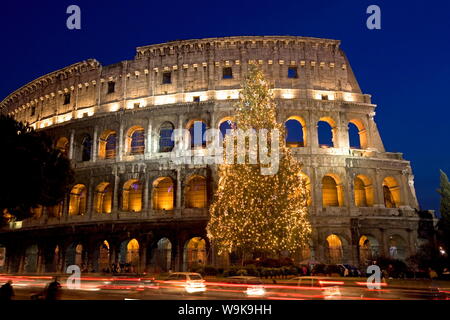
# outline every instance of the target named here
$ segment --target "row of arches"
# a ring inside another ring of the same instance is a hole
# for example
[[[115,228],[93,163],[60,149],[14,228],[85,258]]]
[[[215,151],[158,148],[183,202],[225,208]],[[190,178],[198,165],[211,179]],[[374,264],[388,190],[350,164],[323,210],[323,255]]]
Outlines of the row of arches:
[[[344,189],[343,184],[338,175],[332,174],[326,174],[322,180],[322,203],[323,207],[342,207],[345,205],[344,200]],[[360,174],[355,177],[353,181],[353,185],[354,205],[357,207],[372,207],[374,204],[374,187],[370,178]],[[401,206],[400,188],[396,179],[392,177],[386,177],[382,183],[383,196],[384,206],[387,208],[397,208]]]
[[[309,144],[309,140],[306,122],[302,117],[296,116],[292,116],[285,121],[285,127],[287,132],[286,139],[288,146],[295,147],[305,147]],[[126,131],[124,143],[125,154],[132,155],[145,154],[145,129],[141,126],[136,125],[131,127]],[[116,130],[106,129],[99,135],[98,144],[98,152],[97,154],[99,159],[113,159],[117,156],[118,138],[118,134]],[[321,117],[317,124],[318,138],[319,146],[325,148],[331,148],[336,146],[337,128],[336,122],[330,117]],[[367,132],[362,121],[358,119],[349,120],[349,142],[350,148],[357,149],[366,149],[368,145]],[[191,140],[191,148],[200,148],[206,145],[205,133],[208,126],[204,120],[198,119],[194,119],[187,122],[186,129],[190,130]],[[174,144],[172,137],[175,127],[171,121],[165,121],[160,126],[158,132],[157,152],[169,152],[173,150]],[[93,140],[90,134],[85,134],[82,138],[80,143],[81,149],[81,156],[78,158],[82,161],[90,161],[92,157]],[[235,128],[235,124],[230,116],[219,121],[219,129],[224,137],[230,129]],[[63,154],[68,155],[69,149],[69,139],[66,137],[61,137],[55,142],[55,147],[59,149]]]
[[[45,263],[45,272],[52,272],[65,269],[68,265],[78,265],[82,272],[114,272],[125,273],[132,273],[142,271],[141,267],[149,268],[157,272],[166,272],[174,269],[174,263],[175,247],[169,238],[162,237],[152,245],[149,251],[149,257],[148,261],[142,261],[144,248],[141,248],[141,243],[135,238],[124,240],[115,247],[106,239],[98,243],[95,248],[88,248],[82,242],[72,242],[64,249],[58,245],[55,246],[49,257],[42,257],[37,244],[30,245],[25,249],[23,259],[23,271],[27,273],[38,273],[39,263]],[[208,258],[206,242],[202,237],[192,237],[185,242],[183,246],[182,257],[183,261],[182,270],[188,270],[194,265],[206,265]],[[17,264],[13,269],[20,268]],[[94,252],[87,252],[90,250]],[[44,259],[48,261],[41,261]]]
[[[175,181],[170,177],[158,177],[152,184],[152,190],[151,194],[152,204],[152,208],[156,210],[173,210],[175,206],[175,189],[176,191]],[[131,212],[138,212],[142,211],[143,203],[143,195],[144,183],[138,179],[129,179],[123,185],[121,191],[121,200],[120,206],[121,210]],[[207,192],[206,177],[195,175],[188,178],[184,190],[186,208],[206,208],[207,204]],[[111,183],[107,182],[102,182],[95,187],[93,207],[96,213],[111,213],[113,204],[113,187]],[[69,215],[83,215],[87,213],[87,187],[82,184],[77,184],[71,189],[69,200]]]
[[[326,237],[325,244],[325,253],[324,257],[327,263],[334,264],[342,264],[345,259],[345,251],[348,246],[348,244],[343,237],[335,234],[331,234]],[[366,234],[368,235],[361,235],[358,242],[358,255],[360,264],[370,264],[370,261],[376,260],[380,255],[381,248],[378,240],[374,236]],[[402,260],[407,259],[407,243],[402,236],[395,234],[389,237],[387,244],[387,253],[390,258]]]

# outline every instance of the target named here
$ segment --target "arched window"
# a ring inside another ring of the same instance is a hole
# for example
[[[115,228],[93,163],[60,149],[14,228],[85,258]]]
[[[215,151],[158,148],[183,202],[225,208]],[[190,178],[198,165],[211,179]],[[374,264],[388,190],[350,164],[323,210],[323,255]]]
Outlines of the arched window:
[[[357,175],[354,180],[354,192],[355,206],[360,207],[369,207],[373,206],[373,187],[371,182],[368,177],[361,175]]]
[[[24,267],[25,272],[29,273],[33,273],[37,272],[38,252],[38,247],[35,243],[27,248],[25,252]]]
[[[342,186],[338,185],[336,178],[330,175],[325,175],[322,180],[322,191],[323,203],[323,207],[336,207],[343,206],[343,199]]]
[[[351,149],[361,149],[361,147],[359,135],[359,131],[356,125],[350,122],[348,125],[349,145]]]
[[[403,260],[405,259],[407,255],[406,248],[406,243],[402,236],[397,235],[393,235],[389,237],[388,246],[389,244],[389,255],[392,259],[396,259]]]
[[[69,146],[69,142],[67,138],[65,137],[60,137],[57,141],[55,145],[56,149],[58,149],[63,155],[67,157],[68,156]]]
[[[161,177],[156,180],[153,184],[153,208],[156,210],[173,210],[174,206],[174,184],[171,178],[167,177]]]
[[[219,129],[221,133],[223,140],[225,140],[226,135],[230,133],[230,131],[236,129],[236,123],[230,118],[224,118],[226,119],[222,119],[219,126]]]
[[[302,118],[298,117],[291,117],[285,122],[286,134],[286,142],[287,146],[292,147],[305,147],[306,145],[305,140],[306,142],[306,122]]]
[[[382,188],[383,186],[384,203],[386,208],[397,208],[401,205],[400,198],[400,188],[395,178],[391,177],[386,177],[383,182]]]
[[[378,257],[378,251],[379,249],[378,242],[374,237],[367,235],[363,235],[360,237],[359,244],[359,254],[360,262],[362,265],[366,265],[371,264],[371,261],[376,260]]]
[[[165,272],[169,271],[171,268],[171,257],[172,245],[169,239],[167,238],[161,238],[157,243],[157,251],[156,249],[153,258],[154,256],[154,262],[160,271]]]
[[[107,130],[100,136],[99,143],[99,153],[98,155],[100,159],[114,159],[116,156],[116,144],[117,136],[116,132],[111,130]]]
[[[318,126],[318,131],[319,147],[324,148],[334,148],[335,146],[336,126],[335,122],[330,118],[326,117],[319,119]]]
[[[92,140],[90,136],[88,135],[87,135],[83,138],[82,143],[82,161],[89,161],[91,160],[92,148]]]
[[[206,208],[207,203],[206,180],[204,177],[198,176],[194,176],[188,180],[185,191],[185,208]]]
[[[124,211],[135,212],[140,212],[142,209],[142,185],[139,180],[131,179],[124,184],[122,197],[122,208]]]
[[[159,135],[159,152],[171,152],[174,146],[174,142],[172,138],[173,130],[174,132],[174,127],[172,123],[168,122],[164,122],[161,126],[160,128]]]
[[[107,272],[108,269],[109,271],[110,248],[108,241],[104,240],[99,249],[99,257],[98,259],[99,271],[103,272]]]
[[[86,209],[87,211],[86,205],[87,191],[86,187],[82,184],[76,184],[72,189],[70,193],[69,206],[69,215],[82,215],[86,214]]]
[[[128,152],[133,155],[138,154],[143,154],[145,149],[145,131],[142,127],[136,126],[134,126],[128,130],[126,143]]]
[[[337,235],[333,234],[332,234],[327,237],[326,242],[327,251],[328,257],[328,262],[331,264],[342,264],[343,254],[342,242],[341,240]]]
[[[190,125],[188,127],[190,133],[191,139],[191,148],[201,148],[205,146],[206,144],[205,135],[206,129],[207,127],[205,122],[198,120],[193,120],[195,121],[191,121]]]
[[[126,263],[128,263],[136,267],[138,266],[139,260],[139,244],[137,240],[136,239],[132,239],[128,242],[127,247],[127,254]]]
[[[349,142],[350,148],[355,149],[366,149],[368,146],[367,132],[362,121],[358,119],[353,119],[349,121],[348,129],[349,127]]]
[[[187,242],[185,246],[184,258],[185,264],[185,270],[188,271],[194,265],[205,265],[207,260],[206,249],[206,245],[205,240],[200,237],[194,237]]]
[[[96,187],[94,201],[95,211],[98,213],[111,213],[112,207],[112,189],[110,183],[104,182],[102,182]]]

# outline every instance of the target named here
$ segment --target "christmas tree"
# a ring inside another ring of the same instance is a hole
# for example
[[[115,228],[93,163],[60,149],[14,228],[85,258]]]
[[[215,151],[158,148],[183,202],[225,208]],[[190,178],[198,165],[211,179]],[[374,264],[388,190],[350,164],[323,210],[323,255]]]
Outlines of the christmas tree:
[[[236,156],[226,159],[218,168],[219,180],[214,200],[210,208],[210,220],[207,227],[207,235],[220,254],[234,252],[244,252],[248,253],[263,252],[276,255],[284,251],[293,252],[308,245],[311,231],[307,208],[308,194],[305,177],[302,173],[301,165],[292,155],[285,143],[285,126],[276,121],[276,105],[269,86],[262,71],[256,65],[250,65],[248,74],[243,83],[239,100],[235,106],[235,128],[243,131],[250,130],[257,132],[267,131],[268,148],[264,149],[263,137],[266,133],[257,135],[257,145],[252,144],[248,137],[245,141],[245,147],[256,155],[257,163],[250,161],[251,155],[247,154],[244,163],[239,163]],[[268,169],[270,165],[263,161],[261,150],[267,151],[271,158],[279,162],[273,174],[264,174],[263,169]],[[237,146],[238,134],[228,134],[225,139],[225,146]]]

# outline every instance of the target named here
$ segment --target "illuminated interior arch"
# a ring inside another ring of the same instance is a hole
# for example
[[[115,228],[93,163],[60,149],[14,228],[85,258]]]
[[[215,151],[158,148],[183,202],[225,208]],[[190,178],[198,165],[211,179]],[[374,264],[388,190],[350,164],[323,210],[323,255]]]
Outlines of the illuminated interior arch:
[[[99,159],[113,159],[116,157],[117,141],[117,134],[115,131],[111,130],[106,130],[100,135],[99,142],[99,148],[98,155]]]
[[[207,202],[207,198],[206,179],[201,176],[192,176],[188,181],[185,188],[185,208],[206,208]]]
[[[354,195],[355,205],[358,207],[369,207],[373,206],[374,202],[374,197],[373,186],[371,180],[367,176],[363,175],[357,175],[354,180]]]
[[[135,179],[131,179],[124,183],[123,187],[122,200],[122,208],[124,211],[135,212],[140,212],[142,209],[142,184],[139,180]]]
[[[343,251],[342,242],[339,236],[338,236],[334,234],[330,234],[326,239],[326,243],[328,258],[329,263],[332,264],[338,264],[342,263],[343,255]]]
[[[205,265],[207,260],[206,248],[206,244],[205,240],[200,237],[194,237],[186,242],[184,255],[185,255],[184,259],[185,265],[185,270],[189,270],[194,265]]]
[[[333,174],[328,174],[323,177],[322,182],[322,191],[323,207],[340,207],[344,205],[344,200],[343,187],[338,176]]]
[[[106,270],[109,270],[110,249],[110,246],[107,240],[104,240],[99,249],[99,259],[98,257],[99,270],[102,272],[106,272]]]
[[[69,215],[82,215],[86,214],[87,206],[86,208],[87,192],[87,188],[82,184],[76,184],[72,189],[70,193],[69,202]]]
[[[383,189],[384,203],[386,208],[396,208],[400,207],[401,203],[400,191],[400,187],[396,179],[392,177],[386,177],[383,181],[382,185]]]
[[[126,152],[133,155],[138,154],[143,154],[145,150],[145,129],[139,126],[133,126],[127,131],[126,136]]]
[[[378,254],[379,246],[378,241],[373,237],[369,235],[362,235],[359,240],[358,246],[359,250],[359,256],[361,264],[365,265],[370,264],[371,261],[376,259],[378,258]]]
[[[307,132],[306,121],[302,117],[298,116],[292,116],[287,119],[285,123],[286,131],[286,142],[288,146],[293,147],[307,147]]]
[[[154,181],[153,186],[153,208],[157,210],[173,210],[174,206],[174,185],[173,180],[169,177],[160,177]]]
[[[126,263],[128,263],[136,267],[138,266],[139,262],[139,243],[136,239],[132,239],[128,242],[127,246]]]
[[[111,184],[107,182],[102,182],[97,186],[95,190],[94,203],[95,211],[98,213],[111,213],[112,209],[112,195],[113,197]]]

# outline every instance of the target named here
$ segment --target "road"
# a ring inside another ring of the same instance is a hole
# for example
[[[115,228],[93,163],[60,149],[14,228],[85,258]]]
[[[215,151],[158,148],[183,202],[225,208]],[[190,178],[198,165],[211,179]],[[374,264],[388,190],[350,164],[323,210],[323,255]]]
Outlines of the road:
[[[94,277],[86,277],[81,280],[79,288],[71,289],[66,285],[66,279],[59,279],[62,286],[60,298],[64,300],[124,300],[128,299],[149,300],[230,300],[260,299],[279,300],[445,300],[450,298],[450,292],[446,289],[429,286],[406,287],[400,288],[384,286],[377,290],[368,290],[364,283],[336,282],[329,281],[325,286],[309,287],[303,287],[285,283],[275,284],[262,284],[263,290],[249,290],[250,286],[209,281],[205,282],[206,291],[198,293],[187,293],[184,285],[180,286],[172,286],[163,281],[155,281],[143,282],[140,278],[124,277],[117,279]],[[1,275],[0,281],[3,282],[7,279],[12,279],[15,293],[14,300],[30,300],[31,296],[44,291],[45,286],[51,281],[51,277],[41,276],[18,276],[14,277]]]

